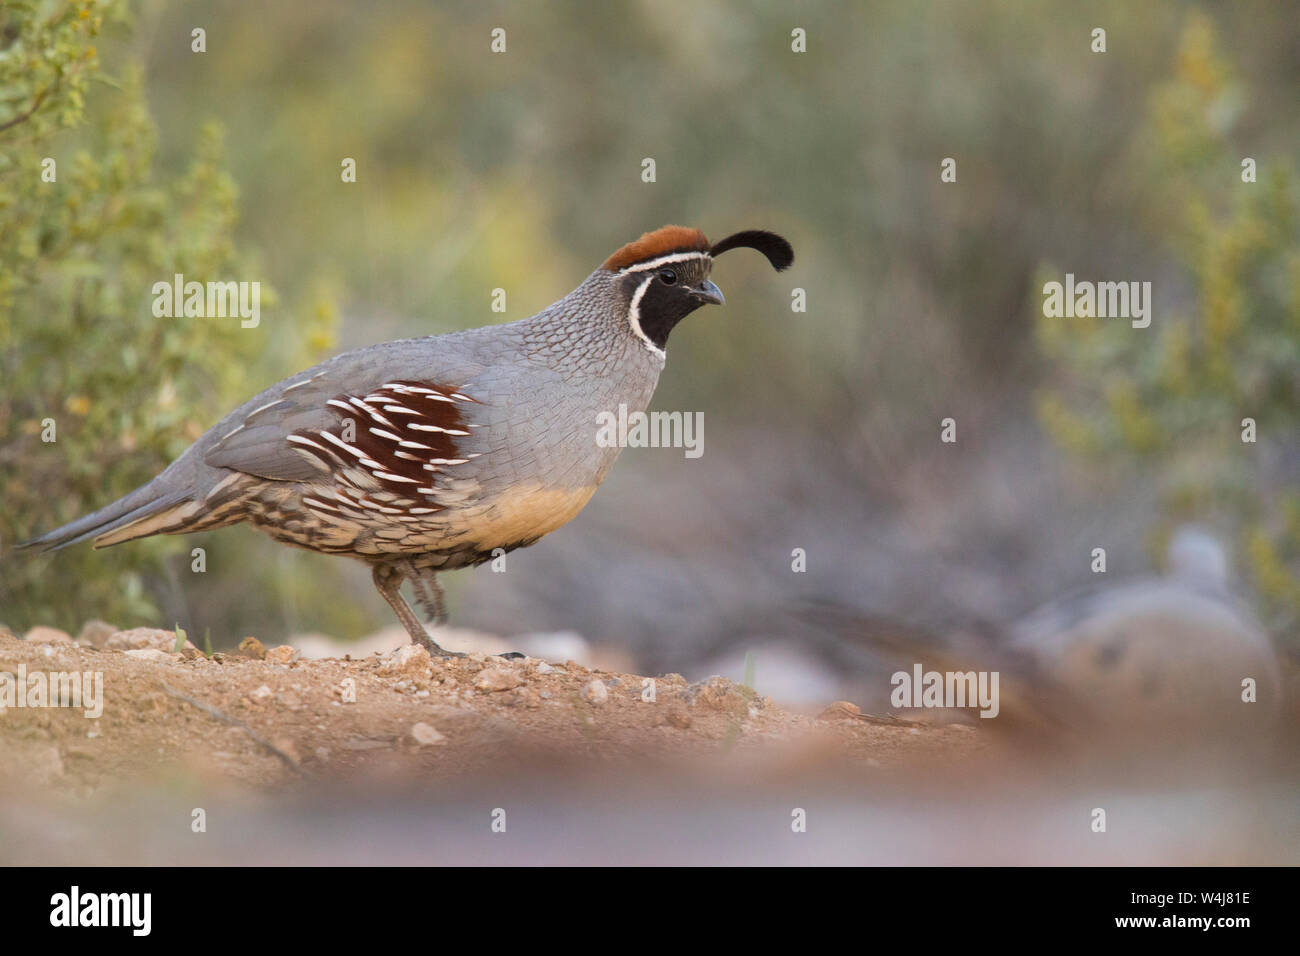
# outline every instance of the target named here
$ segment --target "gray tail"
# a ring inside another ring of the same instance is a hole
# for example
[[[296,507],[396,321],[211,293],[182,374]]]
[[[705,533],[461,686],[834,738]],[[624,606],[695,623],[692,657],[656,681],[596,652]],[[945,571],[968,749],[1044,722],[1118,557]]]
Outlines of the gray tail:
[[[156,479],[108,506],[40,536],[17,545],[19,549],[31,549],[43,552],[55,551],[93,538],[98,548],[181,528],[195,508],[187,493],[167,490]]]

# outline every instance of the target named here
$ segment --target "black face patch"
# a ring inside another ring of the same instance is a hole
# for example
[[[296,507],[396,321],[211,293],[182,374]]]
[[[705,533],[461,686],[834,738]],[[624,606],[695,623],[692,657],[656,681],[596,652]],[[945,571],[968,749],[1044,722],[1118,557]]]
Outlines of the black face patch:
[[[706,259],[694,258],[677,262],[667,263],[653,270],[629,273],[622,279],[629,294],[629,308],[636,312],[628,321],[636,321],[645,337],[659,349],[664,349],[670,332],[685,317],[706,303],[696,294],[696,289],[708,278],[710,263]]]

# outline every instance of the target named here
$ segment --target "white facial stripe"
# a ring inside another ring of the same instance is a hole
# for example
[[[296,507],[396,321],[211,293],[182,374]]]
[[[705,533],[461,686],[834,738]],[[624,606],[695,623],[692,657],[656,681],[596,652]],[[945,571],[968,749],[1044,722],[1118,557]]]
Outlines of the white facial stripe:
[[[656,269],[663,265],[690,260],[709,258],[709,253],[700,251],[692,251],[690,252],[676,253],[624,268],[619,274],[638,272]]]
[[[653,275],[647,277],[636,289],[631,297],[628,320],[631,328],[634,333],[652,353],[662,358],[666,358],[666,352],[654,344],[644,333],[641,326],[639,316],[639,309],[640,303],[648,287],[655,277]]]

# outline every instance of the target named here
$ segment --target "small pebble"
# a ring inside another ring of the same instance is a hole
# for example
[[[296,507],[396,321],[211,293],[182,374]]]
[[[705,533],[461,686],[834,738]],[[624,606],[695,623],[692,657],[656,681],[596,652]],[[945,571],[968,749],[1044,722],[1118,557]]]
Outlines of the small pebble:
[[[391,674],[405,672],[415,672],[423,674],[431,663],[431,658],[428,652],[423,646],[415,644],[408,644],[398,648],[381,661],[378,668],[380,674]]]
[[[515,669],[506,667],[489,667],[480,672],[475,682],[475,688],[492,693],[511,689],[520,686],[524,683],[524,679]]]
[[[171,663],[179,659],[177,655],[173,655],[164,651],[154,648],[138,648],[124,651],[125,656],[135,659],[161,663]]]
[[[289,645],[279,645],[265,651],[265,660],[272,663],[283,664],[287,664],[294,660],[297,653],[296,649]]]
[[[595,705],[603,704],[608,698],[608,690],[604,682],[600,680],[593,680],[584,686],[582,690],[582,696],[589,702]]]
[[[423,722],[418,722],[413,725],[411,732],[412,736],[420,746],[443,744],[446,740],[445,736],[428,724]]]

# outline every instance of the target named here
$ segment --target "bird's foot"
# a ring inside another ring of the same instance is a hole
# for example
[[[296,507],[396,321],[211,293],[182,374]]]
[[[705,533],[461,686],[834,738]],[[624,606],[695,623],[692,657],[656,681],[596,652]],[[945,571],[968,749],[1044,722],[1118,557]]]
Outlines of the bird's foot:
[[[416,637],[415,642],[424,647],[431,656],[448,658],[467,657],[467,653],[452,651],[443,648],[438,644],[426,633],[421,637]]]

